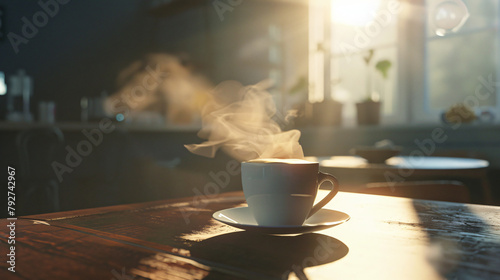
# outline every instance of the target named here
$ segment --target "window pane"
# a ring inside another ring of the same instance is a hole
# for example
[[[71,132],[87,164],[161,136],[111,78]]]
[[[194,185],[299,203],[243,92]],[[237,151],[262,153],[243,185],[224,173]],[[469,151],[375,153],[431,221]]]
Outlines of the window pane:
[[[332,97],[344,103],[351,104],[365,100],[374,91],[378,93],[382,102],[383,111],[386,115],[393,114],[396,83],[397,63],[397,19],[399,8],[399,2],[394,0],[332,0],[331,31],[331,50],[332,54],[331,65]],[[374,66],[381,60],[389,60],[391,64],[386,80],[382,75]],[[370,49],[374,49],[374,54],[368,66],[364,59]],[[346,115],[355,116],[354,106],[346,106],[345,111]]]
[[[491,74],[494,82],[496,81],[498,61],[498,36],[497,31],[483,31],[459,36],[445,37],[433,40],[428,43],[428,92],[431,109],[443,110],[457,103],[462,103],[466,100],[467,96],[473,96],[478,85],[481,85],[479,78],[487,79]],[[496,106],[496,94],[490,94],[489,98],[482,100],[478,99],[480,106]]]

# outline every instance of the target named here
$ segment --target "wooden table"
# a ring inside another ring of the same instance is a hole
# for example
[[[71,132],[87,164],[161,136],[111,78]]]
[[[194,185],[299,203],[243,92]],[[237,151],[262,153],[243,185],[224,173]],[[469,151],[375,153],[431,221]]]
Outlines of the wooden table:
[[[293,236],[270,236],[251,234],[220,223],[210,217],[215,210],[245,205],[242,192],[216,195],[211,198],[190,198],[21,217],[16,220],[15,237],[16,273],[9,272],[5,256],[8,250],[6,224],[12,221],[2,220],[0,251],[0,279],[214,279],[310,279],[500,279],[500,207],[418,200],[340,192],[326,207],[348,213],[352,219],[344,224],[319,232]],[[319,199],[326,191],[320,191]]]
[[[368,163],[365,159],[354,156],[335,156],[331,157],[308,157],[309,160],[319,161],[321,170],[335,175],[342,179],[338,174],[344,174],[346,178],[364,178],[369,181],[398,182],[410,180],[437,179],[441,180],[452,179],[456,180],[463,179],[473,179],[477,181],[481,187],[484,202],[488,204],[492,204],[492,196],[491,187],[487,175],[488,161],[479,159],[446,157],[415,157],[415,158],[404,156],[393,157],[387,160],[385,164],[375,163]],[[362,184],[367,182],[360,181]]]

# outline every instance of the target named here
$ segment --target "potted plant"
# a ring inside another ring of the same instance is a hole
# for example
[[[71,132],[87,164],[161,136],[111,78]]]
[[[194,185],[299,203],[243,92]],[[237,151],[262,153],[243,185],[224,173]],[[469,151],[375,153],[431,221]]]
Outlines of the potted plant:
[[[372,90],[372,77],[370,69],[371,62],[374,54],[374,50],[370,49],[367,55],[363,58],[367,66],[368,71],[367,80],[367,96],[363,101],[356,103],[358,125],[375,125],[380,123],[381,110],[381,106],[380,97],[378,93]],[[392,64],[389,60],[385,59],[378,61],[375,65],[375,70],[379,72],[383,79],[388,79],[388,72]]]
[[[330,97],[326,96],[323,101],[314,103],[310,103],[306,101],[303,105],[302,120],[299,120],[299,124],[304,124],[307,122],[320,126],[339,126],[342,121],[342,103],[338,102]],[[295,94],[303,91],[307,92],[309,84],[306,77],[302,75],[297,81],[293,87],[289,90],[289,94]]]
[[[331,99],[325,99],[321,102],[313,103],[312,106],[312,122],[314,125],[325,126],[339,126],[342,121],[342,103],[330,98]]]

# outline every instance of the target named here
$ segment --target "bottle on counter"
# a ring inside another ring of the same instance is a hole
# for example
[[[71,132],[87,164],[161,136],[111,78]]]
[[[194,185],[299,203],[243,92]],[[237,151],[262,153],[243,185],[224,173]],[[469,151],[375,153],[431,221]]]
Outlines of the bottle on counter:
[[[88,122],[89,118],[89,99],[86,97],[82,97],[80,101],[81,113],[81,121],[84,122]]]
[[[33,117],[30,111],[30,100],[33,93],[33,79],[25,73],[24,69],[20,69],[16,75],[12,75],[9,79],[9,83],[7,95],[7,119],[10,121],[22,121],[29,122],[33,121]]]
[[[0,71],[0,95],[5,95],[7,91],[7,86],[5,82],[5,77],[4,73]]]

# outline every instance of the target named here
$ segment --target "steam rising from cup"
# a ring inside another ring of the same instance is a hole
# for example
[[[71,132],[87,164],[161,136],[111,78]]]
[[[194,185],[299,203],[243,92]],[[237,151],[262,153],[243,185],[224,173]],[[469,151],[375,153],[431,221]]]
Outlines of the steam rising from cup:
[[[270,86],[268,81],[261,82],[255,85],[245,86],[235,81],[227,81],[216,86],[212,93],[212,98],[204,107],[202,111],[202,127],[197,136],[208,140],[200,144],[184,145],[188,150],[195,154],[207,157],[214,157],[217,151],[221,149],[238,160],[243,161],[259,158],[304,158],[303,151],[299,143],[300,131],[296,130],[282,131],[280,126],[273,118],[277,112],[272,96],[265,90]]]
[[[129,65],[120,72],[117,79],[117,90],[105,101],[104,108],[108,115],[116,115],[118,121],[122,121],[126,117],[127,121],[132,121],[140,123],[151,123],[151,121],[160,121],[160,123],[179,125],[187,125],[199,122],[199,112],[212,85],[207,79],[182,62],[181,58],[170,54],[157,53],[151,53]],[[118,119],[119,114],[122,119]]]

